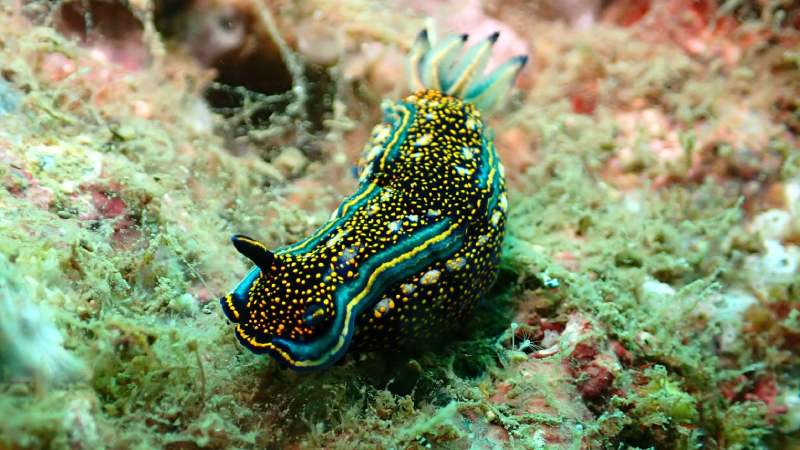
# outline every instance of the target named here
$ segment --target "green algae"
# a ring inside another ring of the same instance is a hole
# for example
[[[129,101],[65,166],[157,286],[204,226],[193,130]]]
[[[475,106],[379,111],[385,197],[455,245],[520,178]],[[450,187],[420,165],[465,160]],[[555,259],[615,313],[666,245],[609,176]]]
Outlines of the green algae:
[[[645,371],[645,376],[650,378],[648,384],[641,388],[638,394],[640,398],[637,402],[632,412],[635,416],[640,416],[641,423],[648,425],[659,425],[663,427],[669,424],[683,425],[693,422],[698,416],[694,398],[682,390],[676,382],[668,378],[666,369],[662,366],[656,366]]]

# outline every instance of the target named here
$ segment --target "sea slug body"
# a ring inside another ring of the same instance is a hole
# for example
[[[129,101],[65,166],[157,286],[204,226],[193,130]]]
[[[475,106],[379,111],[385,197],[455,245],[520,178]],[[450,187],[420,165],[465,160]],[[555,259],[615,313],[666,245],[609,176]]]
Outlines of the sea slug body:
[[[515,57],[485,76],[481,76],[498,35],[493,34],[458,57],[467,35],[449,37],[434,46],[423,30],[410,54],[410,77],[416,93],[384,107],[384,122],[375,127],[359,164],[359,188],[344,200],[326,224],[300,242],[271,252],[258,240],[238,235],[232,238],[235,248],[256,264],[232,292],[220,300],[224,313],[236,326],[236,338],[253,352],[269,354],[284,365],[300,371],[324,368],[340,359],[350,349],[391,349],[411,340],[433,336],[448,326],[466,317],[495,278],[504,231],[507,203],[502,167],[479,109],[490,110],[508,91],[527,58]]]

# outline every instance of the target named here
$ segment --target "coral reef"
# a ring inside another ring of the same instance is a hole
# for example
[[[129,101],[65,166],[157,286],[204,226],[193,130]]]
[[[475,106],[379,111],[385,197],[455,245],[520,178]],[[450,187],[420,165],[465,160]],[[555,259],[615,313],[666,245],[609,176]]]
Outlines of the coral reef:
[[[523,1],[411,2],[241,0],[141,1],[6,1],[0,6],[0,322],[0,449],[169,448],[571,448],[800,448],[800,54],[800,8],[793,1]],[[353,355],[326,371],[299,376],[238,347],[216,302],[249,268],[229,244],[229,235],[245,232],[274,247],[297,241],[324,221],[343,195],[353,190],[352,166],[380,112],[380,100],[407,94],[403,56],[426,21],[448,31],[477,33],[502,28],[509,54],[527,50],[532,60],[511,100],[490,119],[509,182],[509,218],[499,280],[463,329],[421,348]]]

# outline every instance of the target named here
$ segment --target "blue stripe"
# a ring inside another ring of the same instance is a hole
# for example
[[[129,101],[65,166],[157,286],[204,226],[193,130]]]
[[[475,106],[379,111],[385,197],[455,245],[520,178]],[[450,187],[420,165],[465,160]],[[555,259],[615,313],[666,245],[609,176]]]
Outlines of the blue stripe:
[[[257,266],[253,266],[247,274],[237,285],[232,294],[234,307],[241,314],[249,296],[249,291],[255,281],[259,276],[261,272]]]
[[[384,120],[392,124],[393,129],[387,143],[391,144],[390,148],[385,148],[381,154],[381,158],[375,158],[372,164],[373,174],[381,173],[380,163],[385,159],[385,163],[389,163],[396,159],[411,127],[414,123],[416,119],[416,109],[411,103],[399,102],[395,105],[401,112],[400,117],[391,117],[392,112],[385,112]],[[401,116],[408,113],[408,117],[403,128],[399,128],[402,124]],[[384,166],[383,170],[387,170]]]
[[[489,154],[493,149],[487,140],[486,136],[482,136],[481,141],[481,151],[480,166],[478,170],[478,180],[479,188],[484,189],[487,187],[488,175],[491,167],[488,160]],[[498,158],[494,157],[495,161]],[[497,172],[495,174],[497,179]]]
[[[501,188],[502,179],[500,171],[498,166],[499,160],[495,153],[494,163],[495,171],[495,175],[493,180],[491,189],[490,190],[491,194],[486,211],[489,218],[494,211],[496,207],[499,200],[499,196],[506,190],[502,187]],[[494,151],[494,147],[490,145],[489,151]]]
[[[316,369],[327,366],[339,359],[349,346],[355,330],[354,322],[364,310],[371,309],[388,286],[421,270],[435,261],[451,255],[461,247],[464,233],[457,232],[452,236],[433,245],[424,252],[381,273],[376,280],[373,291],[369,293],[355,306],[345,343],[335,354],[325,354],[335,344],[344,328],[344,314],[337,314],[331,327],[327,333],[312,342],[300,343],[277,337],[272,342],[284,349],[299,360],[314,360],[323,358],[328,361],[323,365],[308,369]],[[344,311],[348,302],[362,290],[377,267],[414,249],[448,229],[452,220],[448,218],[417,231],[396,244],[366,260],[359,268],[359,275],[353,280],[340,286],[334,294],[337,311]],[[304,370],[299,367],[295,369]]]
[[[381,193],[382,187],[376,186],[373,191],[357,202],[351,205],[345,214],[341,216],[343,207],[353,199],[357,197],[370,187],[370,183],[362,183],[354,194],[346,198],[341,204],[337,210],[331,226],[330,220],[322,225],[306,239],[297,243],[277,249],[274,253],[281,254],[289,254],[294,256],[301,255],[308,252],[321,242],[328,239],[331,234],[337,232],[344,222],[348,221],[362,206]],[[318,231],[327,227],[325,232],[317,236]]]

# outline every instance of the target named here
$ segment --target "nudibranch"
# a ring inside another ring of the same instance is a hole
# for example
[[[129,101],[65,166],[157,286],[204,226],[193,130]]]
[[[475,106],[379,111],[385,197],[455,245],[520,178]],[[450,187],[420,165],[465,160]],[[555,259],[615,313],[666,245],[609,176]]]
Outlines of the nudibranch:
[[[384,106],[384,122],[375,127],[359,161],[359,188],[342,202],[326,223],[300,242],[272,251],[256,239],[238,235],[231,237],[236,249],[256,264],[232,292],[220,300],[225,316],[236,325],[235,334],[241,344],[256,353],[267,353],[284,365],[299,371],[323,368],[339,361],[349,349],[391,349],[414,340],[429,338],[464,319],[496,277],[508,203],[503,168],[494,147],[491,132],[482,119],[481,110],[488,111],[502,99],[527,61],[527,56],[513,57],[487,75],[483,74],[498,32],[461,53],[468,35],[453,36],[434,44],[424,30],[418,37],[409,55],[410,79],[416,93]]]

